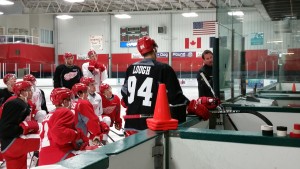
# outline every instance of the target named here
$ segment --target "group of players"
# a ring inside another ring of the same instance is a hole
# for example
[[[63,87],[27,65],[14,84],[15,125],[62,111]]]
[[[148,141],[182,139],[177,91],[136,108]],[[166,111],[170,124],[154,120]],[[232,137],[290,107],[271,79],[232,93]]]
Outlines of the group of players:
[[[11,169],[27,169],[27,156],[28,152],[38,152],[39,157],[38,166],[52,164],[73,156],[81,150],[91,150],[106,144],[109,130],[114,125],[117,130],[122,129],[122,120],[120,117],[120,100],[118,96],[113,94],[110,85],[101,82],[99,77],[97,84],[97,77],[80,77],[79,81],[70,86],[63,84],[63,86],[56,86],[54,79],[54,88],[50,95],[50,99],[53,105],[55,105],[55,109],[49,112],[46,105],[44,92],[36,87],[36,78],[30,74],[24,76],[22,81],[16,82],[16,76],[13,74],[6,74],[3,79],[4,84],[8,86],[0,91],[0,99],[1,103],[0,116],[1,161],[4,159],[6,163],[6,168]],[[98,66],[92,58],[87,64],[87,68],[92,75],[99,74]],[[61,81],[65,80],[68,84],[76,76],[74,72],[68,72],[63,75]],[[65,56],[66,65],[71,58],[69,52]],[[96,54],[93,50],[87,54],[91,57]],[[74,65],[65,66],[72,70]],[[98,73],[93,72],[98,70]],[[57,67],[59,69],[61,65]]]
[[[16,168],[25,169],[27,165],[27,152],[39,151],[39,165],[53,164],[75,155],[77,150],[92,150],[106,143],[109,130],[114,124],[116,129],[120,130],[122,127],[122,120],[120,117],[120,108],[121,103],[126,109],[126,115],[146,114],[150,116],[153,115],[159,83],[164,83],[166,86],[169,104],[176,108],[184,107],[188,114],[194,114],[206,120],[210,117],[209,109],[213,109],[217,107],[219,103],[218,98],[205,97],[201,97],[195,100],[190,100],[185,97],[180,86],[176,75],[172,67],[167,64],[156,61],[156,55],[158,46],[154,40],[147,36],[139,39],[137,45],[138,51],[143,55],[144,59],[129,66],[126,72],[125,80],[121,90],[122,98],[121,102],[117,95],[112,94],[111,86],[102,82],[105,77],[105,67],[101,64],[97,63],[97,57],[94,51],[88,52],[89,62],[82,65],[82,71],[73,65],[73,56],[69,53],[65,53],[65,64],[57,67],[54,76],[54,88],[49,96],[52,103],[56,108],[52,111],[48,113],[48,109],[42,108],[45,103],[45,97],[42,91],[36,88],[34,76],[28,75],[24,76],[23,81],[16,82],[16,77],[11,74],[7,74],[2,81],[7,85],[6,94],[0,93],[1,98],[5,95],[7,100],[1,105],[0,133],[1,151],[6,163],[7,169]],[[125,133],[129,136],[147,128],[146,122],[145,118],[125,119]],[[39,97],[33,97],[38,90]],[[9,97],[13,92],[15,96]],[[146,71],[135,71],[141,69]]]

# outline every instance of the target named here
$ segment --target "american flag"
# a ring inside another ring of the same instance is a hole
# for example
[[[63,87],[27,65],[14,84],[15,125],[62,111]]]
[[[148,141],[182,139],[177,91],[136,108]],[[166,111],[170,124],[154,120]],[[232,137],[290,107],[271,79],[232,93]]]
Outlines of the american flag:
[[[216,31],[215,25],[215,21],[206,21],[204,22],[193,22],[193,35],[204,35],[215,34],[215,29]]]

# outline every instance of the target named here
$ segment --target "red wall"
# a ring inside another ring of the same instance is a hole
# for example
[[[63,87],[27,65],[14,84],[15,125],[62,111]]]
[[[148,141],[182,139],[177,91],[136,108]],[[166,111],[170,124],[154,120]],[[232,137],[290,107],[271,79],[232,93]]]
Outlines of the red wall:
[[[43,64],[44,68],[44,71],[51,71],[51,65],[54,64],[54,48],[48,47],[44,47],[35,45],[23,44],[1,44],[0,47],[0,63],[6,63],[6,69],[10,71],[14,70],[15,64],[16,62],[18,66],[18,68],[26,68],[26,64],[30,63],[30,67],[31,71],[39,71],[40,69],[40,64]]]
[[[44,65],[43,66],[43,70],[47,72],[53,71],[53,66],[51,70],[55,60],[54,57],[54,48],[48,47],[44,47],[35,45],[23,44],[0,44],[0,63],[6,63],[7,67],[6,67],[9,71],[13,71],[16,63],[18,64],[18,68],[26,68],[26,64],[31,63],[31,71],[40,71],[40,64]],[[246,50],[245,58],[248,65],[248,71],[256,71],[258,63],[258,70],[263,71],[265,70],[265,62],[267,71],[278,70],[278,56],[270,56],[267,54],[267,50]],[[172,57],[172,66],[175,71],[179,71],[188,72],[192,71],[194,72],[199,70],[203,63],[202,57],[196,57],[196,53],[194,51],[192,57]],[[116,53],[112,55],[112,72],[125,72],[128,66],[133,63],[138,61],[142,59],[131,58],[131,53]],[[284,71],[300,71],[300,49],[288,49],[288,53],[295,53],[292,55],[288,55],[284,57],[285,64],[284,65]],[[102,63],[108,66],[108,54],[98,54],[98,60]],[[76,60],[75,56],[75,64],[81,67],[81,65],[87,60]],[[158,58],[157,60],[168,64],[168,58]],[[60,64],[64,63],[63,55],[59,55],[58,59]],[[272,67],[274,62],[274,68]]]

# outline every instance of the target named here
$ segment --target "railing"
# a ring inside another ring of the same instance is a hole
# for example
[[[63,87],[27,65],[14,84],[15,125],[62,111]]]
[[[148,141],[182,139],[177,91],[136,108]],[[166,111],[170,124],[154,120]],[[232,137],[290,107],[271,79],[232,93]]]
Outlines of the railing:
[[[23,43],[27,44],[38,45],[39,43],[39,37],[24,35],[0,35],[0,44],[17,43]]]

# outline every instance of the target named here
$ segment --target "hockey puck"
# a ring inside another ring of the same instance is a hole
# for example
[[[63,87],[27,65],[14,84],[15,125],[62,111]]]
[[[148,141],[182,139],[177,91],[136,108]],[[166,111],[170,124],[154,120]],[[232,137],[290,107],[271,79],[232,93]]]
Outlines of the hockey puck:
[[[273,126],[267,125],[262,125],[261,127],[263,137],[264,136],[273,136]]]
[[[285,126],[277,126],[277,136],[282,137],[288,136],[287,135],[287,127]]]

